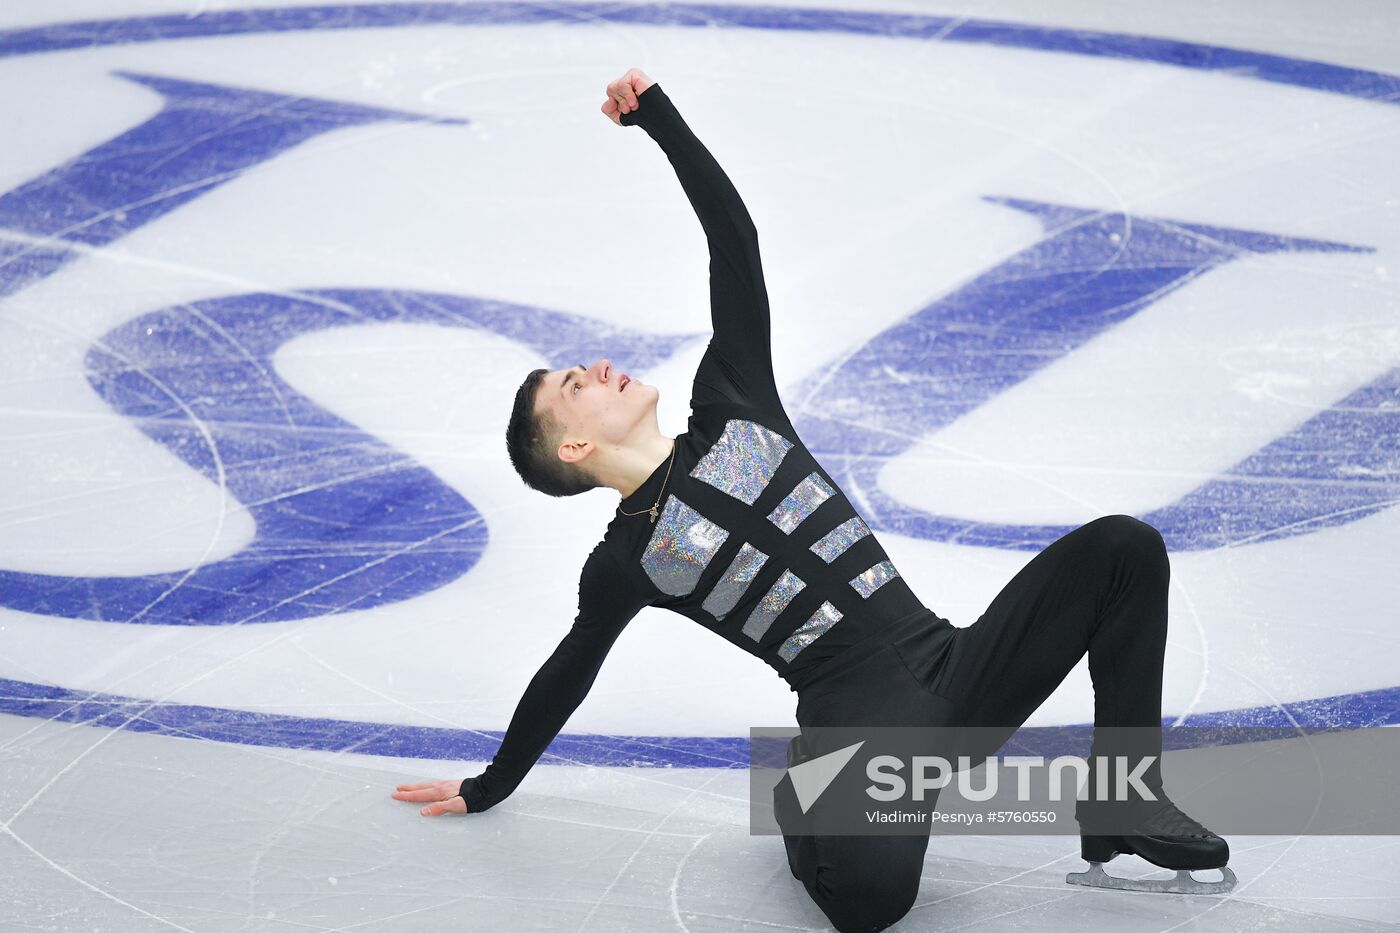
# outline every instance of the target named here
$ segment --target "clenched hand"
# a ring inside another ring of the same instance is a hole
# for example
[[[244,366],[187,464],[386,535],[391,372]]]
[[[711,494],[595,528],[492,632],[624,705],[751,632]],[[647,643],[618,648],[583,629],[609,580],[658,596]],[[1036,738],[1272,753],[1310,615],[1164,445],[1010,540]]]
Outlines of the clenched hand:
[[[621,125],[620,115],[638,109],[638,96],[654,83],[643,71],[635,67],[630,69],[621,77],[607,85],[607,99],[601,107],[603,113],[609,117],[615,124]]]

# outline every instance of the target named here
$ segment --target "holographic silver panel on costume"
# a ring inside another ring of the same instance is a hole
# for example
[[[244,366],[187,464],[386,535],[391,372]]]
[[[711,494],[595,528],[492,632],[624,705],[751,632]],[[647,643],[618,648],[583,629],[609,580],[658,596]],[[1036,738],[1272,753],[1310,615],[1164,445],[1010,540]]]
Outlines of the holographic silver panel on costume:
[[[743,633],[756,641],[760,640],[771,624],[805,586],[804,582],[788,569],[772,586],[752,612],[744,624]]]
[[[705,568],[728,536],[727,531],[706,519],[674,495],[669,495],[640,562],[647,574],[660,591],[673,596],[683,596],[693,591]]]
[[[717,582],[702,604],[702,608],[719,620],[723,619],[735,605],[752,582],[767,559],[767,555],[745,542],[718,583]]]
[[[894,578],[900,576],[890,560],[886,560],[878,563],[851,580],[850,585],[864,598],[869,598],[880,586]]]
[[[840,620],[843,614],[828,602],[823,602],[820,608],[790,636],[783,643],[777,652],[783,659],[790,662],[804,649]]]
[[[819,506],[834,494],[835,490],[817,472],[813,472],[797,485],[770,514],[767,518],[786,534],[790,534]]]
[[[810,550],[822,558],[826,563],[830,563],[843,553],[850,545],[871,533],[861,518],[856,516],[836,527],[811,546]]]
[[[690,472],[690,476],[709,484],[749,505],[753,504],[766,486],[793,444],[784,437],[754,422],[740,419],[730,419],[721,436]]]

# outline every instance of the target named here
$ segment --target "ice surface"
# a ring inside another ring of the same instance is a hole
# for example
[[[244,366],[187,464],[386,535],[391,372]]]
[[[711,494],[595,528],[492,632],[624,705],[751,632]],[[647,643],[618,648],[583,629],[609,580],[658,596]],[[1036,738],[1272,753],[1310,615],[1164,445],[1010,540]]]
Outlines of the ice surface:
[[[793,717],[795,698],[766,667],[676,616],[649,608],[628,627],[552,755],[491,813],[429,821],[387,795],[401,781],[475,774],[575,611],[578,570],[615,506],[610,492],[557,501],[524,490],[504,457],[504,419],[523,373],[607,356],[659,387],[662,430],[678,431],[708,326],[704,240],[668,164],[640,132],[622,133],[597,112],[605,83],[635,64],[660,81],[736,182],[761,232],[780,390],[804,439],[851,496],[921,599],[966,626],[1045,539],[1103,513],[1143,514],[1164,530],[1174,554],[1164,710],[1175,718],[1317,715],[1342,725],[1400,724],[1394,574],[1400,502],[1400,10],[1381,4],[1247,6],[861,2],[821,21],[868,31],[792,29],[780,5],[760,29],[733,26],[743,7],[700,8],[673,26],[626,6],[550,7],[538,24],[471,21],[496,5],[377,4],[313,19],[308,2],[17,4],[0,12],[0,744],[0,930],[823,930],[827,921],[788,871],[780,839],[749,835],[746,771],[676,757]],[[1388,837],[1231,838],[1238,889],[1223,900],[1124,895],[1067,888],[1064,873],[1081,867],[1073,837],[935,837],[915,909],[896,929],[1374,930],[1400,923],[1397,847]],[[1081,665],[1031,722],[1087,722],[1091,688]],[[610,767],[634,736],[660,738],[659,767]],[[969,38],[985,20],[1030,23],[1035,41]],[[1259,53],[1211,65],[1203,44]],[[941,18],[919,40],[906,34],[918,17]],[[1093,38],[1085,30],[1195,44]]]

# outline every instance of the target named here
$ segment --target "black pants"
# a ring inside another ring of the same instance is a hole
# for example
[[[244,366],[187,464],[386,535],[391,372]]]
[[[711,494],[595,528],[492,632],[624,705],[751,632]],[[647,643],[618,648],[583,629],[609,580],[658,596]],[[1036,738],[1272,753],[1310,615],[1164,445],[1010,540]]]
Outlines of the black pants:
[[[1125,515],[1100,518],[1060,538],[1031,560],[1002,590],[975,624],[961,630],[932,614],[913,625],[864,641],[831,660],[799,693],[797,715],[799,726],[1020,726],[1087,652],[1094,691],[1096,726],[1160,726],[1162,674],[1167,622],[1168,556],[1160,534],[1149,525]],[[915,903],[928,835],[854,836],[784,836],[791,869],[839,932],[880,931],[904,916]],[[782,779],[775,793],[792,795],[790,779]]]

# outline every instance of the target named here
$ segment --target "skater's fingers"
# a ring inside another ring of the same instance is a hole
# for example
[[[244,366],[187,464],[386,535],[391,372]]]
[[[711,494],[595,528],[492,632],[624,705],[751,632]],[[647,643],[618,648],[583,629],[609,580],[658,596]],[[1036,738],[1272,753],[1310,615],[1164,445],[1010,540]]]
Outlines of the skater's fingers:
[[[626,74],[628,89],[631,95],[630,99],[634,109],[637,105],[636,96],[646,90],[653,82],[640,68],[633,68]]]
[[[391,795],[396,799],[410,802],[416,802],[420,803],[442,801],[446,795],[441,788],[435,786],[415,790],[397,791]]]
[[[392,795],[397,799],[414,802],[444,801],[457,794],[459,790],[459,782],[448,780],[438,780],[418,783],[414,785],[406,785]]]
[[[607,93],[610,99],[616,101],[621,113],[628,113],[638,109],[637,95],[652,83],[639,69],[633,68],[618,79],[610,83],[607,87]]]
[[[437,816],[450,813],[463,814],[467,812],[466,801],[460,796],[456,796],[448,800],[435,802],[421,809],[420,813],[425,816]]]
[[[620,125],[619,109],[617,101],[613,98],[609,97],[602,106],[602,112],[610,118],[615,123]]]

